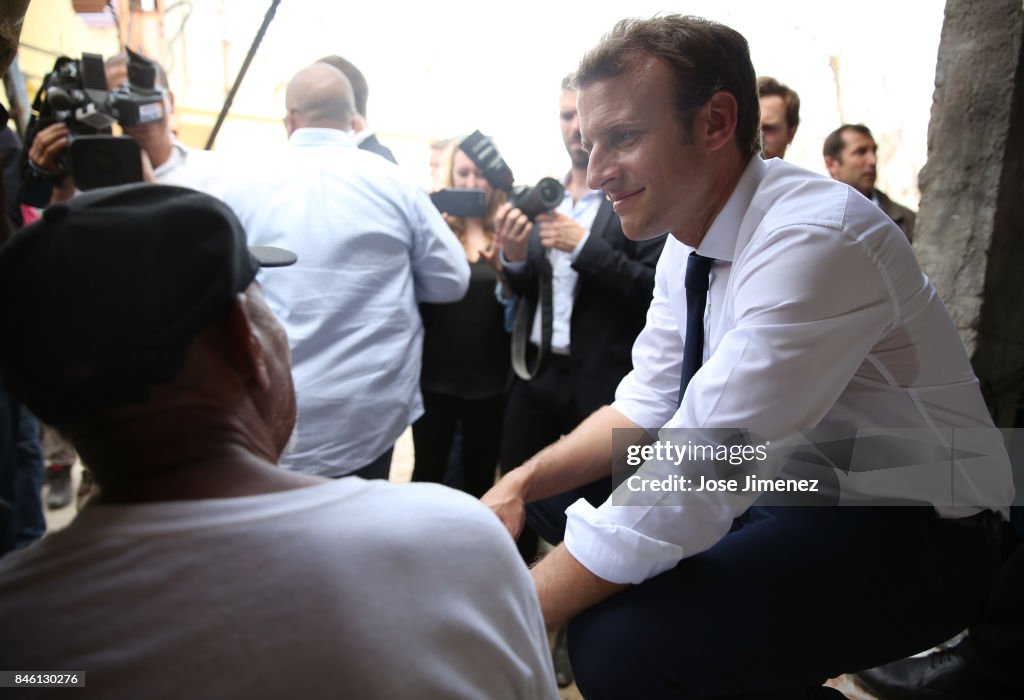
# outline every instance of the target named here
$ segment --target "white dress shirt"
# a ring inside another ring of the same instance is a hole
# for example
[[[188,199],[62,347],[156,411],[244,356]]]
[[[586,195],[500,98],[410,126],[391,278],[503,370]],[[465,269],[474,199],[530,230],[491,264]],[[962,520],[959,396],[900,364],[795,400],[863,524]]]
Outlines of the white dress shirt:
[[[1014,497],[1009,465],[998,431],[994,429],[958,333],[942,301],[920,269],[905,236],[880,210],[847,186],[781,161],[752,158],[728,201],[696,251],[714,260],[705,318],[705,362],[690,381],[681,405],[677,406],[686,319],[684,276],[689,248],[670,235],[657,267],[655,290],[646,325],[633,348],[634,369],[620,384],[613,407],[644,429],[748,429],[777,444],[793,443],[798,433],[814,428],[902,429],[932,436],[943,445],[952,429],[967,431],[984,457],[941,471],[885,469],[864,473],[836,470],[835,482],[844,503],[910,498],[933,504],[943,517],[964,517],[987,507],[1003,512]],[[754,498],[747,494],[637,494],[624,484],[598,509],[581,500],[567,510],[566,548],[587,568],[601,578],[620,583],[639,583],[714,545]],[[649,460],[640,470],[645,475],[700,474],[699,463]],[[767,460],[758,477],[786,476],[784,462]],[[955,497],[949,498],[951,482],[956,481]]]
[[[259,277],[268,303],[289,334],[299,415],[296,446],[280,463],[290,469],[329,476],[340,476],[366,465],[389,449],[404,429],[423,413],[419,387],[422,338],[418,302],[444,303],[460,300],[467,290],[470,270],[461,246],[427,195],[393,164],[375,154],[356,148],[350,136],[340,130],[307,128],[294,131],[285,150],[261,156],[254,171],[236,180],[224,197],[246,227],[250,244],[282,246],[298,254],[297,265],[283,270],[263,270]]]

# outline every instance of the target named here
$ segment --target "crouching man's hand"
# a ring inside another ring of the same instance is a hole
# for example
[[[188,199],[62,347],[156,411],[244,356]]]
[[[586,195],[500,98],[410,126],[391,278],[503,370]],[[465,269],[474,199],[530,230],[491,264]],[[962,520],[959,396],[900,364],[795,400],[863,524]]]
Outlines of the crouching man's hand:
[[[494,511],[514,540],[518,538],[523,529],[525,521],[525,502],[521,469],[516,469],[507,474],[486,493],[482,496],[481,501]]]

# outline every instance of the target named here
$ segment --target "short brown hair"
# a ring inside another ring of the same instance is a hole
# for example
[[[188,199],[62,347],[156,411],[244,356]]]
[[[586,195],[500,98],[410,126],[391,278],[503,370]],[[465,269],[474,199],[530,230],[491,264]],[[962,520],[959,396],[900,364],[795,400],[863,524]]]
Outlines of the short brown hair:
[[[676,110],[688,133],[692,132],[694,112],[708,102],[717,91],[724,90],[733,95],[737,103],[736,140],[741,153],[749,157],[761,152],[760,115],[755,74],[750,58],[748,43],[742,35],[729,27],[703,18],[673,14],[646,19],[622,19],[600,42],[583,57],[573,79],[574,87],[581,88],[592,82],[621,74],[639,54],[647,54],[663,61],[675,76]]]
[[[769,76],[762,76],[757,79],[759,97],[777,96],[783,99],[785,107],[785,118],[789,129],[794,129],[799,126],[800,119],[799,115],[800,101],[798,94],[788,86]]]
[[[342,56],[331,55],[318,59],[317,63],[325,63],[334,67],[343,73],[349,81],[352,87],[355,106],[356,110],[363,118],[367,118],[368,84],[362,72],[353,64]]]
[[[823,156],[842,162],[841,154],[845,146],[844,132],[849,131],[853,131],[861,134],[875,141],[869,128],[862,124],[844,124],[829,134],[824,141],[823,150]]]

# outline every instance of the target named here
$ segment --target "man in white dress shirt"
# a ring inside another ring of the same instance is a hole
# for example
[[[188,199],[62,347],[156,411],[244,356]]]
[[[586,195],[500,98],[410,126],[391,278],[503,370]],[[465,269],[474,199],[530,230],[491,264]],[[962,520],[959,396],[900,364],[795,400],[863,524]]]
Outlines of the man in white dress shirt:
[[[354,110],[351,86],[340,70],[319,62],[300,71],[291,81],[286,92],[288,145],[281,153],[269,155],[257,171],[235,181],[224,197],[245,225],[251,244],[286,246],[298,255],[298,275],[265,280],[265,296],[289,334],[300,416],[295,447],[280,463],[287,468],[332,477],[354,474],[370,478],[387,478],[394,441],[423,412],[419,386],[422,330],[417,304],[458,301],[466,292],[470,270],[461,246],[425,193],[391,163],[354,145],[350,133]]]
[[[583,58],[575,79],[584,142],[590,153],[588,182],[611,198],[627,236],[640,241],[670,231],[657,271],[648,322],[633,348],[634,370],[620,383],[615,401],[503,479],[486,498],[514,535],[523,523],[523,504],[610,474],[622,433],[644,433],[654,456],[597,508],[581,500],[569,508],[565,542],[532,570],[546,621],[552,627],[570,619],[570,652],[579,687],[586,697],[842,697],[821,685],[827,678],[918,651],[952,636],[972,620],[998,565],[998,524],[1013,496],[1005,450],[989,417],[955,327],[897,226],[851,189],[778,160],[761,160],[756,82],[745,39],[730,28],[700,18],[673,16],[623,21]],[[812,491],[812,505],[772,508],[745,489],[749,479]],[[749,450],[739,463],[705,463],[684,451],[664,459],[665,448],[689,447],[684,438],[714,449]],[[812,428],[819,436],[788,458],[773,447],[797,445]],[[714,441],[719,431],[748,433],[749,445]],[[856,430],[875,429],[884,449],[862,439]],[[973,450],[951,453],[949,443],[960,440]]]

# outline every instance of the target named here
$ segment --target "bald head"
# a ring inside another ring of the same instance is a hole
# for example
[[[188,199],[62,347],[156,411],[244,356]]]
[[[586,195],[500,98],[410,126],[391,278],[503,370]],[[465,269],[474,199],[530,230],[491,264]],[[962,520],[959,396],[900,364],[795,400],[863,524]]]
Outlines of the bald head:
[[[286,124],[290,133],[299,128],[309,127],[322,128],[330,128],[348,131],[352,128],[352,119],[355,112],[352,87],[347,78],[337,69],[325,63],[315,63],[299,71],[288,84],[286,92]]]

